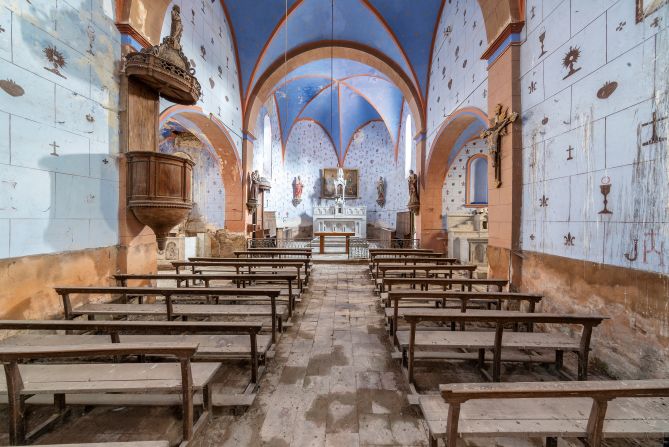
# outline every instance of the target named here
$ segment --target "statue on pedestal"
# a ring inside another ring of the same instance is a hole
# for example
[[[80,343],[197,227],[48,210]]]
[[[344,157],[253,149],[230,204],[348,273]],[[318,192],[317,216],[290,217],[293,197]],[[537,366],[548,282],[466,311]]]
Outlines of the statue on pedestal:
[[[408,205],[409,211],[415,214],[418,214],[420,207],[419,197],[418,192],[418,177],[413,170],[410,170],[408,180],[409,200]]]
[[[258,200],[260,185],[261,178],[258,169],[249,174],[249,178],[247,206],[250,212],[254,212],[258,205]]]

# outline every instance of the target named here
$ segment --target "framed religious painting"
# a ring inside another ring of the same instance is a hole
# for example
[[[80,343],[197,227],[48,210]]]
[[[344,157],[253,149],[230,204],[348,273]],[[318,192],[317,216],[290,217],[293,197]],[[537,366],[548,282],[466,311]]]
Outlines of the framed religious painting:
[[[338,177],[338,168],[323,168],[321,174],[321,198],[326,199],[334,199],[341,196],[341,188],[337,189],[335,182]],[[344,175],[344,179],[346,180],[345,197],[347,199],[359,198],[359,169],[343,169]]]

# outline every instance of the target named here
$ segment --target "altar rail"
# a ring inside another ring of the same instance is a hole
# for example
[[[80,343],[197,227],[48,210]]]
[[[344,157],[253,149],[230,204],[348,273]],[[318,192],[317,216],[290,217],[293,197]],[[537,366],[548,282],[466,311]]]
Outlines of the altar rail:
[[[392,239],[388,238],[376,239],[369,239],[352,237],[350,240],[350,246],[349,259],[369,258],[369,249],[389,249],[394,248],[398,249],[405,248],[421,248],[420,239]],[[313,242],[313,238],[278,239],[274,238],[264,238],[260,239],[249,238],[247,241],[247,248],[310,248],[317,247]]]

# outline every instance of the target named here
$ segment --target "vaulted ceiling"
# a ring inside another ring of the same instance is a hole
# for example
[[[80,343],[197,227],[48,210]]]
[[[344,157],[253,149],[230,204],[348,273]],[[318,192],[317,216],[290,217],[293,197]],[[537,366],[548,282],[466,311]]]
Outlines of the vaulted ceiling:
[[[224,0],[237,45],[242,92],[244,96],[252,89],[264,72],[274,63],[283,59],[284,53],[325,42],[336,41],[345,42],[366,49],[392,62],[410,79],[424,99],[427,90],[429,67],[434,31],[438,21],[443,0],[421,0],[416,4],[408,0],[283,0]]]
[[[282,143],[285,147],[295,123],[299,121],[310,121],[319,124],[330,138],[338,158],[342,163],[345,158],[348,147],[357,131],[372,121],[380,121],[384,123],[394,144],[397,144],[404,99],[400,90],[384,76],[376,70],[359,62],[343,59],[322,59],[304,65],[286,74],[272,92],[278,113]]]

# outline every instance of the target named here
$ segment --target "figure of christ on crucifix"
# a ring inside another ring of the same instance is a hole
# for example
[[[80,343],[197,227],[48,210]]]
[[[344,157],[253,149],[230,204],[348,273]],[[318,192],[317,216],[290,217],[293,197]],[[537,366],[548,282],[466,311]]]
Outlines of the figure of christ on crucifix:
[[[504,112],[502,105],[498,104],[495,109],[495,116],[489,121],[491,126],[480,134],[481,138],[486,138],[488,142],[489,152],[492,162],[492,166],[494,170],[495,178],[494,183],[496,188],[501,187],[501,137],[507,134],[507,126],[511,123],[515,122],[518,116],[517,112],[508,113],[508,108]]]

